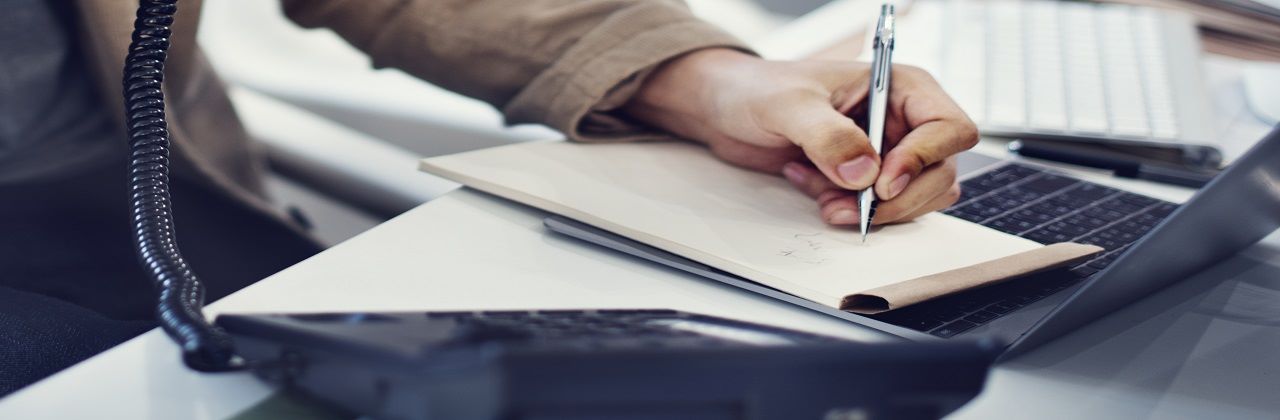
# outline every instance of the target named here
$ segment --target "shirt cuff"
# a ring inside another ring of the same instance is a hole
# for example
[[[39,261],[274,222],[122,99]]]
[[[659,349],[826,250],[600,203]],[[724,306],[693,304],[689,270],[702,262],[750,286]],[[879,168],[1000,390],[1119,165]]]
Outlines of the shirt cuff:
[[[720,29],[691,15],[685,8],[655,1],[652,6],[629,10],[611,18],[589,33],[550,67],[540,74],[503,109],[508,123],[543,123],[562,132],[572,141],[633,141],[671,138],[667,134],[632,121],[613,111],[624,104],[637,92],[647,76],[660,64],[679,55],[705,48],[726,47],[750,52],[744,43]]]

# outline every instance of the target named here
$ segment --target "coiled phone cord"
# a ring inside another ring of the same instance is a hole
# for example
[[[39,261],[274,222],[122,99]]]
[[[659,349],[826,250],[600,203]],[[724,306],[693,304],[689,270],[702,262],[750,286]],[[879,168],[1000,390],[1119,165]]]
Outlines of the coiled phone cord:
[[[166,122],[162,86],[174,15],[177,9],[176,0],[140,0],[124,70],[123,87],[129,144],[131,149],[129,168],[130,207],[135,246],[141,263],[156,287],[158,296],[157,313],[161,327],[181,347],[185,364],[194,370],[206,372],[241,370],[245,362],[235,354],[230,337],[222,330],[209,323],[202,313],[204,286],[182,257],[176,241],[169,184],[169,133]]]

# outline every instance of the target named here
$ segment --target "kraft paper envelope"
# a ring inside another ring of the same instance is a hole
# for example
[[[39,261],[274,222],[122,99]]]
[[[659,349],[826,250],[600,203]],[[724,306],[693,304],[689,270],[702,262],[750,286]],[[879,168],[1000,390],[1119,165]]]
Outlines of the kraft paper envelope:
[[[1047,246],[942,214],[930,214],[907,223],[875,228],[864,245],[856,231],[828,226],[819,218],[817,204],[781,178],[737,168],[719,161],[698,145],[680,142],[603,144],[578,144],[560,141],[519,144],[422,160],[420,169],[505,198],[560,214],[815,302],[860,313],[874,313],[906,306],[936,297],[1080,260],[1101,250],[1094,246],[1066,243]]]

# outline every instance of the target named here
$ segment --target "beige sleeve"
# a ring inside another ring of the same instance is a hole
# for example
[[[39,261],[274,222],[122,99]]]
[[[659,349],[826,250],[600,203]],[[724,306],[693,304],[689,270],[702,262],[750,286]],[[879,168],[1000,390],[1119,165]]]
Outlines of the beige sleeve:
[[[283,0],[285,13],[303,27],[329,27],[371,56],[376,67],[395,67],[450,90],[483,100],[502,110],[508,124],[541,123],[561,131],[571,139],[591,141],[656,138],[661,135],[610,111],[628,100],[651,69],[667,59],[702,48],[727,47],[747,50],[743,43],[713,25],[695,18],[680,1],[660,0]]]

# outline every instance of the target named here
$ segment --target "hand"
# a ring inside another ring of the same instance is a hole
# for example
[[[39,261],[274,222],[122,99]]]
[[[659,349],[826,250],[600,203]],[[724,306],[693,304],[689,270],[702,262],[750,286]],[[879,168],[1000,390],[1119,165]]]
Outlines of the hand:
[[[864,117],[870,77],[869,64],[834,61],[774,62],[729,49],[705,49],[681,56],[657,68],[623,110],[631,117],[686,138],[702,142],[720,159],[746,168],[784,176],[799,189],[818,201],[823,219],[834,226],[858,224],[856,191],[873,186],[879,200],[874,224],[902,222],[952,205],[960,195],[954,155],[975,145],[978,139],[976,127],[925,71],[905,65],[893,68],[884,142],[886,152],[883,159],[874,152],[862,127],[847,115]]]

